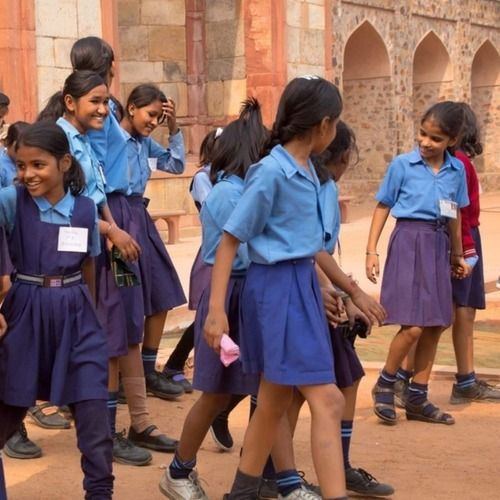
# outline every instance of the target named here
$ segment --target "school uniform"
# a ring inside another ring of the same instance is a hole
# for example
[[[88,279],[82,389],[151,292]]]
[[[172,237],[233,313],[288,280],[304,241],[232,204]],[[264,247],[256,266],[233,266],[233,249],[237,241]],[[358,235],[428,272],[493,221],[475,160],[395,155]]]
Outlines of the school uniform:
[[[85,474],[84,486],[90,498],[111,498],[112,489],[111,458],[112,445],[107,424],[107,350],[106,337],[99,323],[88,288],[82,281],[81,270],[85,259],[100,252],[95,204],[85,196],[73,197],[69,192],[53,207],[43,198],[32,198],[23,186],[11,186],[0,191],[0,224],[6,228],[10,254],[16,270],[11,287],[0,310],[8,324],[7,333],[0,342],[0,420],[6,424],[0,436],[0,450],[8,438],[17,430],[28,408],[40,400],[49,400],[58,406],[71,404],[77,423],[78,445],[82,453],[82,468]],[[87,236],[82,236],[81,249],[74,251],[58,251],[58,238],[68,226],[87,229]]]
[[[186,299],[177,272],[154,223],[147,210],[148,200],[143,197],[151,172],[152,161],[156,163],[156,168],[161,171],[179,174],[184,171],[185,157],[183,138],[180,132],[170,136],[170,145],[168,149],[164,148],[150,137],[141,137],[133,136],[124,131],[127,142],[128,166],[130,175],[129,192],[127,199],[131,209],[132,219],[138,230],[138,242],[141,247],[141,253],[139,259],[139,265],[145,316],[152,316],[156,314],[186,303]]]
[[[200,301],[202,292],[209,283],[211,275],[211,266],[208,266],[203,260],[201,246],[194,260],[190,275],[188,308],[191,310],[196,310]],[[199,212],[202,206],[213,186],[209,176],[211,165],[208,164],[198,170],[193,177],[190,187],[190,193]]]
[[[314,255],[324,247],[324,229],[319,197],[320,184],[313,166],[309,161],[309,171],[297,164],[294,158],[279,144],[266,157],[248,170],[243,195],[223,229],[242,242],[247,242],[250,264],[241,297],[241,342],[243,370],[249,373],[261,373],[270,382],[286,385],[320,384],[335,382],[334,367],[330,337],[314,264]]]
[[[17,174],[16,166],[14,162],[7,153],[5,148],[0,151],[0,187],[3,188],[12,185]],[[0,276],[10,275],[12,271],[12,264],[10,260],[5,232],[3,226],[0,230]]]
[[[342,329],[334,327],[330,324],[328,324],[332,345],[335,367],[336,382],[339,388],[344,388],[349,387],[362,378],[365,373],[354,346],[354,341],[345,338]],[[338,190],[336,184],[333,180],[329,180],[321,185],[320,194],[320,202],[324,219],[325,231],[325,250],[333,256],[334,251],[339,238],[340,226],[340,209],[338,201]]]
[[[103,251],[96,262],[96,295],[98,316],[108,335],[110,350],[110,357],[119,357],[127,354],[129,345],[142,343],[144,323],[144,308],[141,286],[117,286],[112,268],[109,251],[105,250],[106,238],[102,236],[101,241]],[[102,129],[88,131],[88,136],[93,154],[101,166],[105,182],[104,187],[108,206],[118,227],[129,234],[138,242],[138,226],[134,224],[132,211],[127,199],[129,192],[129,170],[127,156],[127,141],[115,115],[116,105],[110,100],[110,113],[106,118]],[[128,269],[140,278],[139,262],[127,262]]]
[[[464,166],[446,151],[443,164],[437,174],[427,165],[417,148],[411,152],[398,156],[391,163],[376,196],[379,202],[391,208],[391,214],[398,220],[390,239],[381,290],[381,302],[387,313],[385,324],[399,324],[426,327],[451,325],[452,320],[452,301],[450,259],[450,244],[447,229],[449,218],[447,208],[450,202],[455,202],[459,208],[469,205]]]
[[[213,393],[242,394],[254,394],[258,391],[259,379],[257,375],[243,373],[241,361],[237,360],[227,367],[223,365],[218,355],[206,342],[204,338],[203,329],[208,310],[210,291],[210,282],[202,292],[195,319],[195,362],[193,382],[193,387],[204,392]],[[204,202],[200,215],[203,233],[202,256],[205,263],[212,267],[215,261],[215,255],[221,239],[224,225],[228,219],[241,196],[243,189],[243,180],[235,174],[222,178],[214,187]],[[225,302],[225,310],[228,318],[229,328],[229,335],[234,342],[239,345],[241,340],[239,323],[240,297],[245,275],[249,264],[248,254],[246,244],[241,244],[232,265],[232,271],[227,290]]]
[[[460,151],[455,152],[455,157],[463,163],[465,169],[467,182],[467,190],[470,202],[469,205],[461,209],[462,233],[462,241],[465,259],[466,258],[477,254],[478,260],[472,270],[471,275],[463,279],[458,279],[452,278],[453,301],[455,305],[465,307],[471,307],[477,309],[485,309],[486,305],[485,298],[484,276],[481,239],[479,227],[480,202],[479,199],[480,192],[479,183],[476,171],[471,161],[464,152]]]

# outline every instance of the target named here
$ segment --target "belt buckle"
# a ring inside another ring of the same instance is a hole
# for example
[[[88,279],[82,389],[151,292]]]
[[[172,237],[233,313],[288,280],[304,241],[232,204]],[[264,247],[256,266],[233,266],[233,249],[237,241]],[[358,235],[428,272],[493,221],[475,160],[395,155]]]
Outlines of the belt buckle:
[[[59,288],[63,286],[63,277],[61,276],[45,276],[43,280],[43,287],[52,288]]]

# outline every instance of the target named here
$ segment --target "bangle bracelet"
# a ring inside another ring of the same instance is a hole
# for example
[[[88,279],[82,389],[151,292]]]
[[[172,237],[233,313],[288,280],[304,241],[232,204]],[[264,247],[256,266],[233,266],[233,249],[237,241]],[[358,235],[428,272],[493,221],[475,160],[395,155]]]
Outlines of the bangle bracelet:
[[[114,224],[113,223],[109,223],[108,227],[103,235],[108,236],[111,230],[114,226]]]
[[[366,254],[367,256],[371,255],[369,256],[377,256],[378,258],[379,254],[380,253],[374,252],[368,252],[367,250]]]

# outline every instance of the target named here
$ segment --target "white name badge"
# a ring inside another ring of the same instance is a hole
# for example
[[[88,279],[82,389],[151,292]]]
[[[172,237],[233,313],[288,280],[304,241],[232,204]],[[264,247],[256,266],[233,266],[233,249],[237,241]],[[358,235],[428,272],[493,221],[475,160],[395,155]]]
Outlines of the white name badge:
[[[59,227],[58,245],[57,250],[60,251],[86,253],[88,249],[88,228],[70,227]]]
[[[155,171],[157,170],[157,166],[158,158],[148,158],[148,164],[151,171]]]
[[[449,200],[445,200],[441,199],[440,201],[439,199],[440,216],[455,219],[457,218],[457,211],[458,207],[457,203]]]
[[[99,172],[103,185],[106,185],[106,180],[103,169],[101,164],[99,162],[98,167]]]

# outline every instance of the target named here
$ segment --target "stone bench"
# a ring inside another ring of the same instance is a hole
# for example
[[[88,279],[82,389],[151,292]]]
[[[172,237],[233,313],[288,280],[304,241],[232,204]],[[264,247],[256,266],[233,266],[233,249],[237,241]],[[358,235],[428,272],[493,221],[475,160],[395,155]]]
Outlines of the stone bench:
[[[349,221],[349,214],[348,207],[349,209],[349,204],[354,198],[354,196],[339,196],[338,200],[340,209],[341,221],[341,223],[348,223]]]
[[[188,213],[184,210],[155,209],[149,209],[148,211],[151,217],[155,223],[158,221],[162,221],[166,222],[168,229],[168,237],[167,244],[174,244],[179,242],[180,236],[180,217]]]

